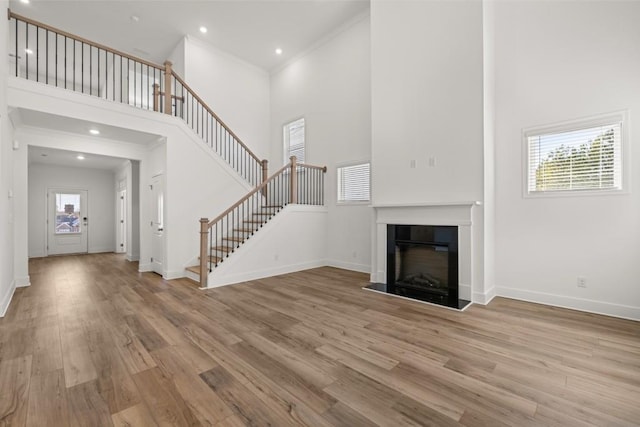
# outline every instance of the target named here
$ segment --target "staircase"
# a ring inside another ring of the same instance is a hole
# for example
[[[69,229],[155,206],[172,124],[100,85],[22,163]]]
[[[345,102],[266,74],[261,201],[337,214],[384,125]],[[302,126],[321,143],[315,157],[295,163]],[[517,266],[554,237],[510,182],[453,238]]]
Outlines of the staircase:
[[[85,39],[9,11],[10,29],[11,63],[15,76],[123,104],[180,118],[197,134],[202,142],[228,163],[231,168],[254,189],[229,208],[212,220],[200,218],[200,247],[199,264],[185,268],[187,276],[199,282],[202,288],[207,287],[208,276],[289,204],[324,206],[324,175],[327,167],[299,164],[294,157],[272,176],[268,177],[268,161],[259,159],[172,68],[172,63],[166,60],[163,66]]]
[[[320,206],[324,204],[324,174],[327,168],[298,163],[294,155],[288,163],[224,212],[210,222],[207,218],[201,218],[201,238],[199,264],[187,268],[188,277],[199,282],[202,288],[207,288],[208,275],[238,249],[286,206],[290,204],[299,204]]]

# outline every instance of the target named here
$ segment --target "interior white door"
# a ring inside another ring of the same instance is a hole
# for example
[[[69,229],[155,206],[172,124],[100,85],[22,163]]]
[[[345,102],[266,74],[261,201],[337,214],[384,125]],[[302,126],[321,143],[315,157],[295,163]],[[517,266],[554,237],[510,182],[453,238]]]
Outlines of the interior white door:
[[[49,189],[47,196],[48,200],[47,241],[47,251],[48,255],[54,255],[84,253],[88,253],[88,223],[87,208],[88,192],[85,190],[75,190]]]
[[[126,219],[127,215],[126,190],[119,190],[117,196],[118,209],[117,228],[117,233],[116,252],[121,253],[125,253],[127,249],[127,223]]]
[[[158,175],[153,177],[151,182],[152,204],[152,219],[151,223],[152,231],[152,241],[151,260],[152,270],[158,274],[163,275],[164,243],[164,186],[163,175]]]

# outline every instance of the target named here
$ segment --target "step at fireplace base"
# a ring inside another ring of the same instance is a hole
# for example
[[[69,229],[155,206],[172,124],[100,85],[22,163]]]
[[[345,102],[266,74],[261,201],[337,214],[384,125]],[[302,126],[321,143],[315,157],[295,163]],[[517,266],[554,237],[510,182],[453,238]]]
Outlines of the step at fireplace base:
[[[470,301],[462,299],[448,297],[437,293],[420,290],[413,287],[405,286],[389,285],[381,283],[372,283],[362,288],[364,289],[412,300],[428,303],[458,310],[463,310],[468,307],[471,303]]]

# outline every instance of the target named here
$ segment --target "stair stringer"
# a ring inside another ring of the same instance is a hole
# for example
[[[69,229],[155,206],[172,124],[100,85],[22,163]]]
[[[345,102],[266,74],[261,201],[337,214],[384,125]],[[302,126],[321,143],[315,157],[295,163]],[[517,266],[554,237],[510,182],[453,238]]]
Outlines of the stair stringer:
[[[326,257],[327,251],[325,234],[327,219],[327,208],[323,206],[291,205],[286,206],[267,222],[209,273],[208,280],[208,288],[212,288],[242,282],[318,267],[326,265]]]

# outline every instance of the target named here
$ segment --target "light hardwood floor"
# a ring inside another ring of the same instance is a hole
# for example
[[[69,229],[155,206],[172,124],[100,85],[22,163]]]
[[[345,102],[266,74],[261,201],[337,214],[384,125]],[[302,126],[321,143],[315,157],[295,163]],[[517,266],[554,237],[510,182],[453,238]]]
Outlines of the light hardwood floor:
[[[7,315],[0,322],[0,425],[22,426],[193,425],[237,426],[250,425],[367,426],[468,425],[630,426],[640,424],[640,323],[498,298],[486,307],[474,306],[462,313],[363,291],[368,276],[328,267],[202,292],[187,280],[165,281],[153,273],[138,274],[136,263],[128,263],[118,254],[40,258],[30,262],[31,287],[17,290]]]

